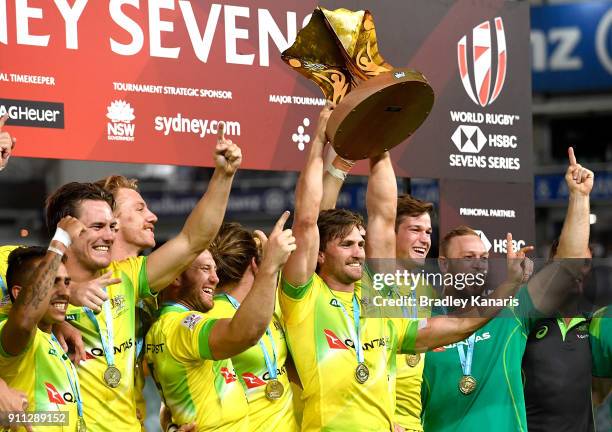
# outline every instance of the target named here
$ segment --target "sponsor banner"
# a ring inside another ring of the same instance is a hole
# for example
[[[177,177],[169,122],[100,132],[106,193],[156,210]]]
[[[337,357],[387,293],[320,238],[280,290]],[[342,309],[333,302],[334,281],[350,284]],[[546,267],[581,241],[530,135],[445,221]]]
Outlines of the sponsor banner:
[[[446,233],[460,225],[466,225],[476,230],[481,238],[490,256],[495,257],[505,257],[506,251],[506,236],[508,232],[512,233],[515,250],[530,245],[535,245],[533,188],[532,184],[505,183],[488,183],[468,181],[460,181],[440,180],[440,238],[443,238]]]
[[[548,174],[546,175],[535,175],[534,180],[535,200],[537,204],[563,204],[567,203],[569,196],[569,191],[564,178],[564,174]],[[593,189],[590,195],[591,202],[604,201],[612,200],[612,172],[600,171],[594,172],[596,181],[594,183]]]
[[[533,91],[540,93],[556,93],[579,92],[612,89],[612,3],[608,1],[589,1],[554,5],[535,6],[531,7],[531,34]]]
[[[63,103],[32,101],[8,99],[0,99],[0,117],[8,114],[11,120],[10,124],[18,126],[27,126],[43,128],[51,128],[64,129],[64,107]]]
[[[320,89],[282,63],[279,54],[293,43],[298,30],[304,26],[317,3],[234,0],[217,3],[165,0],[58,1],[54,2],[0,2],[0,42],[4,53],[0,59],[0,89],[4,97],[22,101],[53,101],[63,105],[63,130],[32,124],[11,131],[20,138],[16,156],[210,166],[219,121],[227,123],[227,137],[242,145],[245,169],[301,170],[316,130],[317,115],[324,103]],[[485,179],[525,181],[531,177],[531,133],[528,5],[496,0],[456,0],[367,1],[324,1],[325,8],[369,9],[373,13],[381,54],[394,67],[412,67],[424,73],[436,93],[436,103],[427,121],[407,142],[392,151],[398,175],[411,177]],[[360,162],[354,172],[365,174],[368,165]],[[19,119],[12,114],[9,126]]]

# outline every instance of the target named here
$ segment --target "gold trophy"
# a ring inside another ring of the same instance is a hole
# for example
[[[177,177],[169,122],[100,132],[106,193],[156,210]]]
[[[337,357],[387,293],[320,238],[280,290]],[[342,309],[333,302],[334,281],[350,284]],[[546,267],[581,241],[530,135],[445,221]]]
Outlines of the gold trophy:
[[[331,11],[317,6],[308,25],[299,32],[293,45],[282,53],[282,59],[294,69],[318,85],[326,98],[337,105],[329,119],[326,132],[336,151],[343,158],[354,160],[363,159],[380,154],[399,144],[416,131],[430,113],[434,99],[434,93],[426,78],[418,71],[407,68],[394,68],[384,60],[379,53],[373,17],[368,10],[355,12],[342,8]]]

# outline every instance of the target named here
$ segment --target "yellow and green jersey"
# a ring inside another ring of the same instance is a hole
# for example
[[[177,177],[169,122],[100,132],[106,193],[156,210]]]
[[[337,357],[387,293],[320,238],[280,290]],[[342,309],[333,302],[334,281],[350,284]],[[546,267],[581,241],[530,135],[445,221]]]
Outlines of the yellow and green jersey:
[[[364,362],[369,370],[369,378],[362,384],[357,381],[355,376],[357,361],[354,340],[349,326],[353,326],[353,296],[361,297],[361,282],[355,283],[355,293],[332,291],[316,273],[302,286],[294,287],[283,280],[280,298],[288,345],[304,389],[302,396],[304,407],[302,422],[302,431],[393,431],[394,389],[395,384],[392,375],[396,354],[413,352],[418,328],[418,320],[361,317],[359,322],[361,347],[364,355]],[[348,314],[343,313],[340,302]]]
[[[112,262],[109,267],[100,271],[98,276],[112,270],[112,278],[121,278],[123,282],[107,287],[108,300],[112,317],[108,317],[104,308],[96,317],[100,331],[82,308],[70,307],[65,319],[81,331],[86,351],[86,359],[78,368],[83,398],[86,402],[84,409],[85,419],[89,430],[114,432],[126,430],[141,430],[136,414],[134,387],[134,373],[136,353],[135,332],[135,322],[136,305],[139,299],[151,296],[146,271],[146,257],[132,257],[119,262]],[[114,363],[121,373],[121,380],[116,388],[109,387],[103,379],[104,373],[108,366],[100,336],[107,337],[107,321],[112,322]]]
[[[406,354],[398,354],[396,360],[396,366],[395,370],[396,384],[395,394],[396,396],[395,417],[394,421],[405,429],[413,431],[423,431],[421,420],[421,413],[422,409],[421,400],[421,390],[425,360],[425,354],[414,355]],[[404,316],[409,317],[428,318],[431,314],[430,308],[414,307],[403,307]],[[413,292],[415,301],[422,296],[426,296],[430,298],[438,297],[431,286],[421,283],[416,286],[416,290]],[[399,294],[404,295],[411,295],[412,292],[410,287],[399,286]],[[414,364],[415,359],[418,359],[418,363]]]
[[[160,311],[160,315],[147,334],[145,348],[145,358],[153,377],[157,384],[162,399],[172,414],[173,423],[179,424],[196,423],[199,431],[248,432],[248,403],[243,389],[236,376],[231,359],[215,361],[209,348],[209,335],[217,319],[196,311],[190,311],[180,305],[163,305]]]
[[[4,319],[8,316],[8,312],[11,307],[11,302],[8,290],[6,276],[7,271],[8,267],[8,258],[11,252],[15,249],[19,247],[14,245],[8,245],[4,246],[0,246],[0,288],[1,292],[0,305],[0,320]]]
[[[16,356],[9,355],[0,344],[0,377],[6,381],[7,385],[26,394],[29,402],[28,411],[48,411],[68,413],[68,424],[64,426],[57,425],[49,426],[33,426],[34,431],[55,432],[73,432],[77,430],[78,417],[77,406],[76,383],[68,356],[63,351],[58,343],[52,340],[52,336],[37,328],[34,338],[27,348],[20,354]],[[7,321],[0,322],[0,332],[2,332]],[[67,378],[70,372],[71,379]],[[73,380],[72,386],[70,380]]]
[[[299,430],[293,410],[292,392],[288,378],[285,363],[287,356],[287,347],[284,333],[279,316],[281,310],[277,310],[273,316],[269,328],[270,333],[274,341],[274,346],[276,350],[277,370],[277,380],[284,386],[284,392],[281,398],[276,400],[266,399],[265,392],[266,385],[271,378],[268,371],[260,343],[263,342],[271,360],[274,358],[272,347],[269,337],[266,333],[258,344],[232,358],[232,363],[243,386],[249,403],[249,431],[264,431],[280,430],[288,432]],[[232,318],[237,311],[225,295],[217,295],[215,299],[213,309],[206,314],[215,318]]]
[[[589,331],[591,338],[591,345],[593,368],[593,375],[599,377],[612,378],[612,306],[609,306],[596,312],[591,321]]]

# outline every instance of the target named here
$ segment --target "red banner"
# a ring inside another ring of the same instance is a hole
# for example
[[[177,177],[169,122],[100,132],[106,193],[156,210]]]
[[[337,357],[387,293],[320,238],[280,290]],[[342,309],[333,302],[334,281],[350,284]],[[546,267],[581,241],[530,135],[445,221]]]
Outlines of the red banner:
[[[210,165],[218,120],[227,122],[227,136],[243,147],[245,169],[300,170],[314,132],[318,113],[324,101],[318,88],[280,61],[280,52],[289,47],[315,7],[315,2],[235,1],[228,4],[181,0],[118,0],[100,1],[76,0],[0,0],[0,113],[9,112],[11,131],[20,139],[15,156],[205,166]],[[529,68],[528,5],[462,0],[449,7],[446,1],[413,0],[404,2],[388,1],[325,3],[328,8],[370,9],[374,16],[381,53],[395,67],[414,67],[428,76],[437,97],[433,112],[412,138],[393,151],[399,174],[409,176],[490,179],[523,181],[531,176],[531,137]],[[462,45],[468,51],[464,59],[457,55]]]

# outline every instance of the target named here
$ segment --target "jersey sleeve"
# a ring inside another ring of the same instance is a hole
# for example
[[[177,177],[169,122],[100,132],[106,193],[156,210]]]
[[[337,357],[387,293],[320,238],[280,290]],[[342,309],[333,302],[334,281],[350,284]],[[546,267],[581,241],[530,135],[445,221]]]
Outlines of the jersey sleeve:
[[[36,332],[33,341],[18,355],[14,356],[6,352],[0,341],[0,378],[7,380],[11,380],[27,369],[34,371],[35,369],[33,364],[28,365],[28,358],[32,356],[30,354],[34,348],[36,343],[38,343],[38,332]],[[4,331],[7,320],[0,322],[0,336]]]
[[[593,375],[599,377],[612,378],[612,306],[602,309],[595,314],[590,324],[589,330],[591,341]]]
[[[511,309],[516,319],[518,319],[526,336],[529,334],[539,320],[545,316],[535,307],[528,290],[527,285],[525,285],[520,288],[515,297],[517,304],[513,307]]]
[[[418,330],[420,320],[403,318],[404,319],[398,319],[392,320],[396,325],[398,332],[398,353],[403,354],[410,354],[415,353],[415,349]]]
[[[168,332],[168,336],[166,342],[169,346],[169,351],[180,361],[186,362],[202,360],[214,360],[209,345],[209,341],[210,333],[217,319],[209,317],[199,312],[190,312],[178,315],[172,324],[172,329]]]
[[[318,275],[313,274],[307,282],[300,286],[294,286],[288,283],[282,276],[280,280],[279,301],[283,318],[284,324],[297,324],[301,322],[311,313],[314,306],[314,300],[318,291],[317,287],[320,287],[323,282]]]
[[[210,311],[206,312],[206,316],[217,319],[232,318],[235,314],[236,311],[232,305],[226,300],[221,296],[214,298],[214,306]]]

